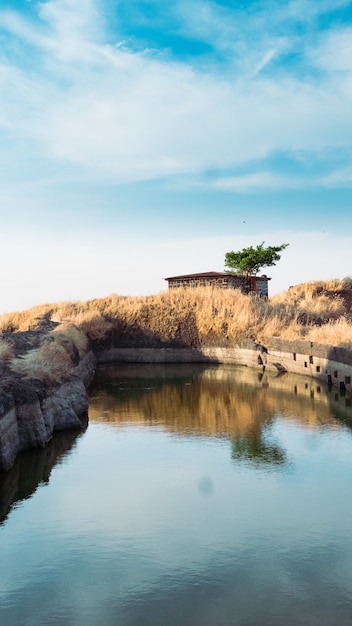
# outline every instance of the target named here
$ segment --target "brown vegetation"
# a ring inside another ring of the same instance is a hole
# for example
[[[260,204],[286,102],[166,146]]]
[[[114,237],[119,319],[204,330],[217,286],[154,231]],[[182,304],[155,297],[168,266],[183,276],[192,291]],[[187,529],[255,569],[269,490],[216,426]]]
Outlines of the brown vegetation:
[[[249,338],[263,342],[267,336],[277,336],[287,339],[304,339],[326,344],[352,347],[352,279],[340,280],[311,282],[296,286],[268,300],[242,294],[239,290],[200,287],[192,289],[175,289],[155,295],[135,297],[126,297],[115,295],[101,299],[96,299],[85,302],[70,302],[46,305],[18,313],[0,316],[0,332],[24,331],[33,328],[40,318],[51,319],[61,324],[50,335],[56,335],[55,349],[67,347],[67,341],[75,343],[82,355],[87,347],[87,338],[96,343],[112,337],[116,345],[172,345],[198,347],[211,344],[232,346],[241,339]],[[38,360],[42,350],[46,353],[54,348],[46,344],[33,355],[31,359]],[[22,371],[29,371],[29,360],[26,367],[22,365]]]
[[[0,360],[4,360],[11,359],[14,355],[14,351],[12,343],[7,339],[0,337]]]
[[[75,346],[77,349],[80,357],[83,357],[87,350],[88,346],[88,340],[87,336],[84,331],[71,323],[62,323],[57,326],[53,331],[53,336],[55,341],[62,346],[69,350],[70,348],[70,344]]]
[[[39,345],[27,350],[25,353],[15,357],[10,360],[10,369],[26,378],[38,380],[44,383],[53,384],[57,384],[68,378],[72,372],[74,366],[78,364],[79,360],[85,353],[88,347],[88,340],[86,335],[78,328],[70,324],[63,324],[56,327],[51,333],[43,334],[39,340]]]
[[[70,355],[61,344],[55,341],[46,340],[39,348],[31,350],[22,356],[12,359],[10,366],[12,371],[20,374],[26,378],[34,379],[46,383],[59,383],[68,377],[73,365]]]

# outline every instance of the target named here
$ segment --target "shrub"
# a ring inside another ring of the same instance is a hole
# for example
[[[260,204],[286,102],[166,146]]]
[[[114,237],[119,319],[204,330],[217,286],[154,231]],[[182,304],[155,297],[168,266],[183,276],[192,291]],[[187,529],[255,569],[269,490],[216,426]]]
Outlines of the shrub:
[[[52,331],[52,336],[57,343],[64,346],[67,342],[71,342],[77,349],[80,357],[84,356],[87,350],[88,346],[88,339],[86,334],[81,330],[74,325],[70,323],[63,323],[58,326]]]
[[[13,358],[14,354],[14,349],[12,343],[6,339],[0,337],[0,360],[9,359]]]
[[[349,348],[352,348],[352,325],[350,321],[344,317],[339,318],[341,319],[331,321],[326,324],[319,327],[310,328],[307,338],[313,342]]]
[[[79,312],[71,318],[72,321],[86,336],[91,341],[103,339],[112,328],[113,324],[108,320],[98,311]]]
[[[48,339],[38,348],[27,352],[24,356],[12,359],[10,365],[11,369],[27,378],[35,379],[45,383],[59,383],[68,378],[72,372],[73,364],[69,354],[62,345],[55,341]]]
[[[352,277],[350,276],[346,276],[342,281],[342,285],[344,290],[348,290],[352,291]]]

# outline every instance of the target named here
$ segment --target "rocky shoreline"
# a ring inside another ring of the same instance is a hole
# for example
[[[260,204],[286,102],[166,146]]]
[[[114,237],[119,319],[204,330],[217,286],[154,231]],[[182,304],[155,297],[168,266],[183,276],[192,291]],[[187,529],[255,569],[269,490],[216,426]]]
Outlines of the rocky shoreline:
[[[72,429],[82,429],[86,425],[88,417],[88,400],[87,389],[94,376],[96,369],[96,359],[91,349],[80,361],[66,380],[56,385],[45,385],[33,380],[28,381],[13,373],[3,371],[1,380],[0,395],[0,470],[6,470],[12,467],[18,454],[25,449],[44,447],[51,439],[54,432]]]

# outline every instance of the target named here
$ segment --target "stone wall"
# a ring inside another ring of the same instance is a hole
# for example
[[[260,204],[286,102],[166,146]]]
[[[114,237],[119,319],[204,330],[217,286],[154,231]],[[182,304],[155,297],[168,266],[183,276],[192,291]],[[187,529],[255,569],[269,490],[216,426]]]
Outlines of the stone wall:
[[[352,393],[352,352],[344,348],[326,346],[305,341],[287,341],[274,337],[266,339],[264,345],[249,341],[242,342],[239,346],[230,348],[208,347],[191,349],[187,348],[111,348],[97,353],[98,364],[114,363],[209,363],[245,365],[251,367],[276,370],[280,372],[290,372],[312,377]]]
[[[224,273],[219,272],[214,275],[199,274],[197,275],[190,275],[167,278],[169,289],[205,286],[229,289],[239,289],[244,293],[255,292],[264,297],[268,297],[268,282],[270,279],[265,275],[261,276],[249,277],[223,272]]]
[[[269,357],[280,362],[287,371],[293,372],[316,378],[336,387],[342,390],[346,390],[351,394],[352,388],[351,384],[352,376],[352,351],[339,347],[328,346],[306,341],[286,341],[276,337],[266,339],[265,343],[267,347]]]
[[[263,366],[262,356],[267,352],[265,347],[250,340],[243,340],[236,346],[229,348],[214,346],[205,346],[201,348],[175,348],[147,347],[149,348],[137,347],[130,348],[113,347],[106,349],[96,351],[96,355],[98,364],[127,363],[199,363],[230,364],[243,365],[253,367]]]

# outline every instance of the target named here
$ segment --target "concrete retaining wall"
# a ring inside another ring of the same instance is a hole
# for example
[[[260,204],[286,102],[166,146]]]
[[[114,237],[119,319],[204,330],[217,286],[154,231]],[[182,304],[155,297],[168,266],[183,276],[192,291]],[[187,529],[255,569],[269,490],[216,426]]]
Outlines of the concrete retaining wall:
[[[238,347],[228,348],[221,348],[211,347],[199,349],[176,348],[113,348],[97,353],[98,364],[119,363],[209,363],[245,365],[251,367],[276,370],[281,372],[286,371],[312,377],[332,385],[342,390],[352,393],[352,352],[344,348],[326,346],[305,341],[288,341],[275,337],[266,339],[265,345],[260,345],[253,342],[246,342]]]
[[[279,361],[285,368],[288,371],[313,377],[347,392],[352,393],[352,352],[344,348],[326,346],[306,341],[287,341],[274,337],[266,339],[266,345],[268,349],[268,357]]]
[[[112,348],[101,352],[97,354],[98,364],[125,363],[197,363],[232,364],[245,365],[253,367],[258,366],[258,356],[259,352],[253,349],[244,348],[240,347],[236,348],[223,348],[209,347],[201,350],[197,349],[181,348]]]

